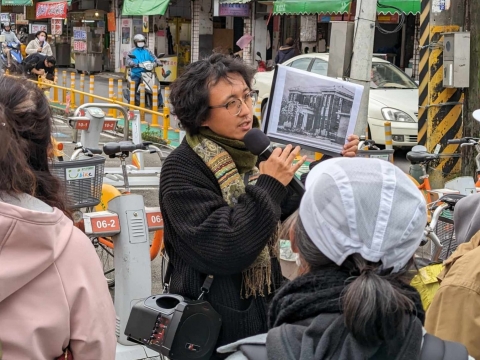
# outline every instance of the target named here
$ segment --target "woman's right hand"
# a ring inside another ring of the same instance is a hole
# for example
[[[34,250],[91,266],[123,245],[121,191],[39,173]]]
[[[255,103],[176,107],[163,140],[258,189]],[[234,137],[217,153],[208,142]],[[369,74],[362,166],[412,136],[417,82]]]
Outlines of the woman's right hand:
[[[280,148],[276,148],[268,159],[259,164],[259,169],[261,174],[269,175],[277,180],[285,186],[289,184],[296,172],[306,160],[306,156],[302,157],[299,161],[294,164],[293,162],[298,154],[300,153],[300,148],[298,145],[294,150],[292,145],[287,145],[283,150]]]
[[[42,52],[43,48],[42,49],[41,47],[37,49],[37,52],[40,52],[38,53]]]

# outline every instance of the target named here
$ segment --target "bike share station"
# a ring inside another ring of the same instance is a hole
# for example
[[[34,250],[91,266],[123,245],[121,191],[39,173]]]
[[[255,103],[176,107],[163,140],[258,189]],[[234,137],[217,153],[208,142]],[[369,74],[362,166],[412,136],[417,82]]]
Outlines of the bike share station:
[[[190,359],[205,360],[209,359],[220,330],[221,319],[208,302],[202,300],[203,288],[198,291],[202,294],[198,300],[188,300],[178,295],[169,294],[151,295],[152,286],[149,232],[163,229],[163,221],[159,207],[145,208],[143,196],[129,193],[112,198],[108,203],[108,210],[82,214],[85,232],[90,238],[111,237],[114,245],[115,292],[114,301],[117,320],[116,325],[117,343],[116,360],[164,359]],[[125,165],[125,159],[129,154],[138,153],[140,162],[143,163],[142,152],[159,153],[159,149],[141,140],[140,119],[138,112],[131,121],[133,141],[122,141],[118,143],[108,143],[103,146],[103,153],[111,158],[116,157],[122,159],[122,169],[104,169],[105,158],[100,155],[99,143],[101,131],[114,130],[118,119],[107,117],[102,109],[110,108],[119,110],[123,113],[125,120],[129,118],[127,111],[119,105],[96,103],[88,103],[79,107],[69,119],[69,124],[75,129],[81,131],[81,141],[77,146],[71,161],[56,162],[54,166],[53,172],[65,181],[67,193],[75,202],[74,208],[92,207],[99,203],[102,191],[103,181],[115,185],[124,185],[129,190],[128,175],[135,175],[132,179],[132,186],[158,186],[160,168],[135,170]],[[90,177],[73,181],[71,174],[79,169],[89,169]]]
[[[139,111],[135,110],[129,114],[122,106],[113,104],[103,103],[85,103],[76,109],[73,116],[69,118],[69,124],[77,131],[81,131],[81,141],[77,145],[75,154],[82,151],[81,148],[94,149],[101,152],[99,148],[100,135],[102,131],[114,131],[119,119],[108,117],[102,109],[113,109],[118,110],[123,114],[125,121],[124,138],[127,142],[128,136],[129,123],[131,123],[132,137],[133,144],[142,144],[141,131],[141,121]],[[145,167],[142,153],[136,154],[140,168],[131,165],[127,165],[125,170],[121,166],[117,168],[105,168],[104,173],[105,174],[104,183],[120,188],[124,186],[125,172],[130,176],[129,185],[132,187],[145,187],[158,186],[161,167]],[[161,151],[156,148],[158,154],[161,160]],[[76,141],[76,135],[74,135],[74,141]],[[133,113],[133,118],[129,115]]]

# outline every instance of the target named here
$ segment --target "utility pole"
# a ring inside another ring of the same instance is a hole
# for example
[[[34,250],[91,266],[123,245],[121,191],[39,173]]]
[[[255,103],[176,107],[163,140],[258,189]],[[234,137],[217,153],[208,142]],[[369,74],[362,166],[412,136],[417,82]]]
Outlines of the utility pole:
[[[436,170],[430,173],[430,181],[433,188],[440,188],[444,186],[444,175],[451,177],[459,176],[461,169],[461,159],[458,155],[459,145],[448,145],[447,140],[457,138],[461,138],[463,134],[462,123],[462,115],[464,108],[464,93],[462,89],[448,88],[443,87],[444,68],[443,63],[443,55],[444,33],[463,31],[465,24],[465,0],[457,1],[451,1],[448,7],[445,2],[431,0],[422,0],[422,9],[420,25],[420,48],[421,46],[419,77],[420,82],[419,91],[418,143],[425,146],[429,152],[434,152],[436,147],[440,145],[440,152],[441,158]]]
[[[470,86],[467,97],[467,105],[464,117],[464,136],[480,137],[480,124],[472,118],[472,112],[480,108],[480,2],[477,0],[467,0],[465,8],[466,30],[470,31],[471,34],[470,80]],[[466,155],[463,159],[462,173],[466,176],[474,174],[476,164],[474,158],[476,154],[473,148],[465,148]]]
[[[371,74],[373,52],[375,29],[377,6],[377,2],[370,0],[357,0],[354,36],[353,53],[351,64],[350,79],[352,82],[363,86],[364,88],[357,120],[354,133],[359,136],[366,134],[368,123],[368,110]]]

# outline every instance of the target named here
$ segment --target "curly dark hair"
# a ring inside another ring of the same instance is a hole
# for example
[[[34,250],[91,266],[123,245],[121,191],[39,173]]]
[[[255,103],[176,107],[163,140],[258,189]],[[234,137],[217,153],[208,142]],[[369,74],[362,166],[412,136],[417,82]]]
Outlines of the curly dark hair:
[[[250,87],[255,73],[255,69],[247,65],[240,59],[236,59],[220,54],[215,54],[206,59],[197,61],[187,66],[185,71],[171,86],[170,100],[173,107],[173,112],[178,118],[182,127],[191,135],[197,134],[202,124],[207,118],[209,114],[209,91],[210,87],[216,85],[221,78],[229,81],[231,74],[239,74],[244,80],[246,84]]]
[[[52,115],[48,101],[44,94],[36,85],[24,79],[18,79],[8,76],[0,76],[0,190],[12,196],[24,193],[37,198],[51,206],[61,210],[70,218],[70,213],[67,209],[63,188],[60,182],[49,170],[50,159],[49,155],[52,151]]]

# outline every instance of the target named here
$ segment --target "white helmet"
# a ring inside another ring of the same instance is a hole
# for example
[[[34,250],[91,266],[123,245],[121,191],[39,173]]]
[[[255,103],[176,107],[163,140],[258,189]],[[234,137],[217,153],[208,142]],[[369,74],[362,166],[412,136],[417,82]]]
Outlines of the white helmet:
[[[5,27],[10,27],[10,22],[4,22],[3,25]]]
[[[142,34],[136,34],[133,39],[133,41],[136,47],[138,42],[146,42],[146,39],[144,35]]]

